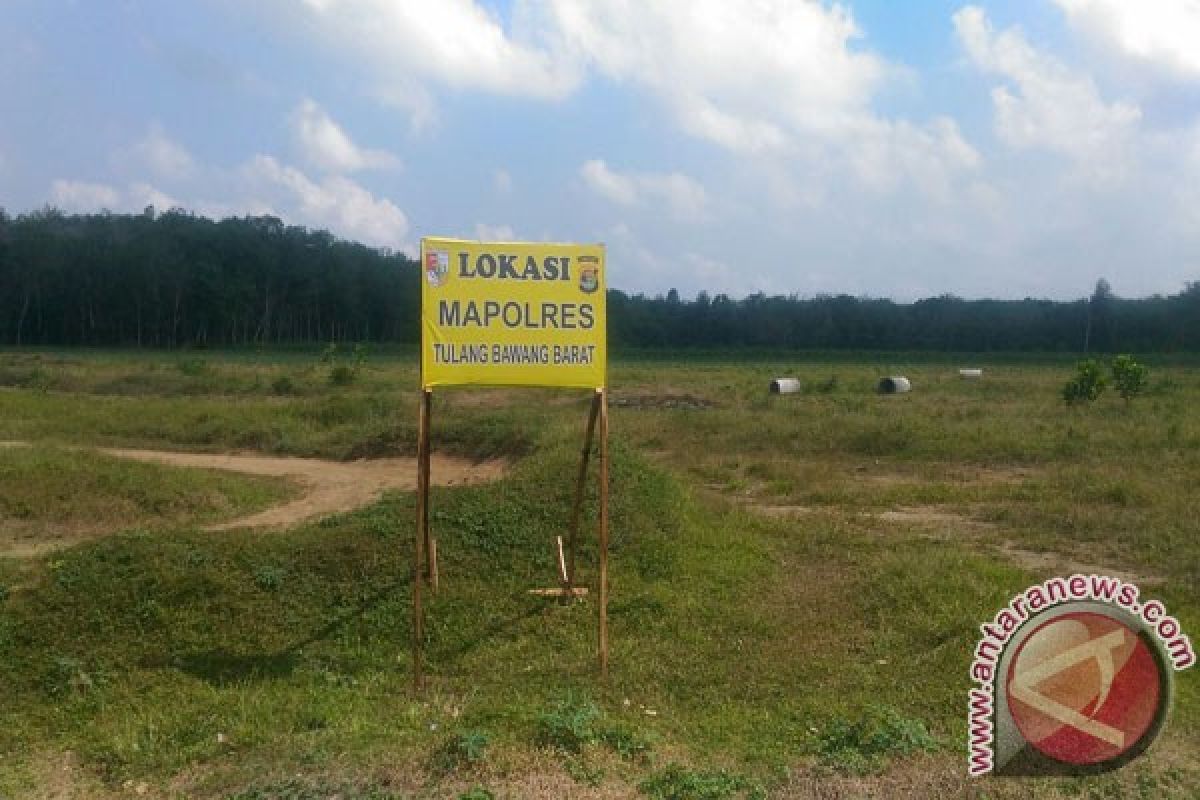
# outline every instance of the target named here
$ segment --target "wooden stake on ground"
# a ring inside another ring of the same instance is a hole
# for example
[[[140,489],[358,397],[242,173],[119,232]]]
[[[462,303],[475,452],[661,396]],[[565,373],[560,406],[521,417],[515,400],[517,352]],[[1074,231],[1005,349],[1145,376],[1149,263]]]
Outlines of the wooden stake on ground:
[[[553,588],[542,588],[528,589],[527,593],[534,596],[547,597],[557,597],[561,598],[582,597],[586,596],[589,592],[588,587],[576,587],[568,590],[561,587],[555,587]]]
[[[568,575],[564,557],[563,541],[561,536],[556,536],[558,566],[559,566],[560,581],[565,589],[569,589]]]
[[[590,409],[577,479],[575,495],[571,515],[567,551],[568,555],[565,586],[569,589],[575,585],[575,561],[578,533],[582,515],[587,473],[595,427],[604,390],[596,390]]]
[[[431,480],[431,443],[432,409],[432,390],[425,390],[425,433],[426,441],[423,466],[425,477],[424,490],[425,500],[421,522],[426,556],[425,575],[429,583],[432,593],[436,594],[438,590],[438,582],[436,556],[436,547],[431,537],[429,522],[429,496]]]
[[[607,617],[608,583],[609,495],[608,405],[606,388],[598,392],[599,406],[600,467],[599,515],[599,585],[598,589],[599,639],[599,661],[602,678],[608,678],[608,640]]]
[[[427,519],[429,476],[429,409],[431,392],[423,389],[419,403],[418,438],[418,477],[416,519],[414,542],[414,559],[412,581],[413,600],[412,653],[414,689],[422,688],[422,653],[423,627],[422,588],[424,580],[424,548]]]

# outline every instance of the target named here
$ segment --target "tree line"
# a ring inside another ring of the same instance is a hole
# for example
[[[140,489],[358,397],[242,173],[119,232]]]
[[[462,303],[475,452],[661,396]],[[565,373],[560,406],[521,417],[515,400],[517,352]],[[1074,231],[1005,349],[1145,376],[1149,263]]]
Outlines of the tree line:
[[[0,344],[22,346],[238,347],[359,341],[413,343],[419,341],[420,265],[402,254],[339,239],[325,231],[289,225],[270,215],[212,220],[176,209],[161,214],[149,207],[141,214],[68,214],[49,208],[12,217],[0,209]],[[1117,297],[1102,279],[1089,296],[1074,301],[963,299],[948,295],[907,303],[841,294],[809,297],[754,294],[741,298],[704,293],[684,301],[674,289],[655,297],[609,289],[609,337],[615,347],[658,348],[719,347],[893,350],[1096,352],[1200,352],[1200,281],[1187,284],[1178,294],[1134,299]]]
[[[0,343],[18,345],[206,347],[341,341],[410,341],[415,337],[419,298],[415,264],[400,255],[337,239],[329,233],[288,225],[270,215],[214,221],[175,209],[158,215],[150,206],[140,215],[99,214],[67,215],[51,209],[10,217],[0,211]]]

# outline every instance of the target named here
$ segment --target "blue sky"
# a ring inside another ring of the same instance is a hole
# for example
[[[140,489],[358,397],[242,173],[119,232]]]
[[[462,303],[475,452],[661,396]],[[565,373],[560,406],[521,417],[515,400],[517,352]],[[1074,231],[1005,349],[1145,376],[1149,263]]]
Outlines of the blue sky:
[[[71,211],[181,207],[211,216],[269,213],[341,236],[412,252],[423,235],[606,242],[613,287],[645,292],[848,293],[908,299],[945,293],[969,297],[1080,297],[1103,276],[1125,297],[1174,292],[1200,277],[1200,7],[1200,0],[1024,0],[1004,3],[669,0],[288,0],[179,2],[6,0],[0,4],[0,69],[8,78],[0,95],[0,206],[12,213],[53,205]]]

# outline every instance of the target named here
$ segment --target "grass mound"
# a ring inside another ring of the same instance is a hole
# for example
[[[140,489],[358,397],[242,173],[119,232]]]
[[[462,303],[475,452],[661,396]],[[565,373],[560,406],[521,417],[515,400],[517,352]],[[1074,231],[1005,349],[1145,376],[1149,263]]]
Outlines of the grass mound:
[[[0,448],[0,556],[16,552],[27,554],[72,544],[79,539],[123,529],[201,525],[258,510],[289,497],[295,490],[284,480],[197,469],[164,469],[84,450],[38,445]]]

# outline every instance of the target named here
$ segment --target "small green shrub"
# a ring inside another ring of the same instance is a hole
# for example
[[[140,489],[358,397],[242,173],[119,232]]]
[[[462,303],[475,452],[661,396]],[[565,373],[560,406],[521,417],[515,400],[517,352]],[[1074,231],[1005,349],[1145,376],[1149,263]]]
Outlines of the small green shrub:
[[[626,759],[645,759],[653,747],[653,738],[617,722],[607,722],[602,712],[590,699],[569,694],[565,699],[548,712],[542,714],[538,721],[537,742],[540,746],[554,748],[575,756],[581,756],[587,746],[597,745],[605,747]],[[587,766],[582,760],[568,762],[568,767],[574,764],[579,768],[574,772],[588,773]],[[591,783],[590,779],[582,781]]]
[[[199,377],[208,373],[209,369],[209,365],[205,359],[197,358],[180,360],[177,364],[177,368],[180,373],[189,377]]]
[[[360,371],[367,363],[368,349],[366,345],[360,343],[355,345],[349,353],[344,353],[342,348],[336,343],[331,343],[323,350],[319,363],[329,366],[328,383],[333,386],[348,386],[356,380]]]
[[[294,382],[290,376],[286,375],[280,375],[273,380],[271,384],[271,390],[274,395],[290,395],[296,393],[296,387]]]
[[[463,793],[458,796],[457,800],[495,800],[495,795],[487,789],[482,787],[475,787]]]
[[[563,767],[576,782],[593,787],[601,785],[604,777],[604,769],[591,762],[589,747],[604,746],[626,759],[638,758],[644,760],[651,749],[651,739],[620,724],[607,724],[601,711],[590,699],[570,694],[550,711],[539,716],[536,740],[539,746],[553,748],[564,754]]]
[[[460,768],[479,765],[485,761],[490,737],[483,731],[471,730],[458,733],[452,736],[435,751],[433,759],[433,767],[440,772],[450,772]]]
[[[1069,406],[1094,402],[1100,397],[1107,385],[1107,381],[1098,362],[1092,358],[1077,363],[1075,376],[1065,384],[1062,390],[1062,396],[1065,403]]]
[[[282,587],[286,575],[286,571],[280,567],[272,565],[263,565],[255,569],[253,575],[255,583],[259,588],[265,591],[276,591]]]
[[[357,374],[354,368],[344,364],[337,364],[331,368],[328,378],[330,385],[335,386],[346,386],[353,383]]]
[[[1129,355],[1118,355],[1112,360],[1111,369],[1113,383],[1119,395],[1129,404],[1137,396],[1145,392],[1148,385],[1148,371],[1146,367],[1136,361]]]
[[[166,610],[155,600],[151,598],[146,598],[138,602],[133,611],[133,617],[142,627],[156,627],[162,624],[167,616]]]
[[[599,740],[624,759],[645,758],[653,748],[653,737],[617,724],[602,730],[599,735]]]
[[[921,720],[904,717],[893,709],[883,708],[870,708],[860,717],[852,721],[841,718],[835,719],[818,734],[816,750],[824,764],[843,772],[862,774],[877,770],[886,758],[911,754],[918,751],[929,751],[936,748],[937,743]]]
[[[696,772],[677,764],[672,764],[643,781],[638,786],[641,793],[655,800],[726,800],[739,797],[748,800],[765,800],[766,792],[762,786],[740,775],[731,774],[723,770]]]
[[[556,705],[554,709],[541,715],[538,721],[537,744],[546,747],[552,747],[572,753],[580,753],[586,745],[596,743],[600,735],[595,726],[601,715],[599,708],[589,700],[569,694],[563,701]]]
[[[39,391],[47,391],[50,387],[50,377],[47,372],[39,366],[30,371],[21,387]]]

